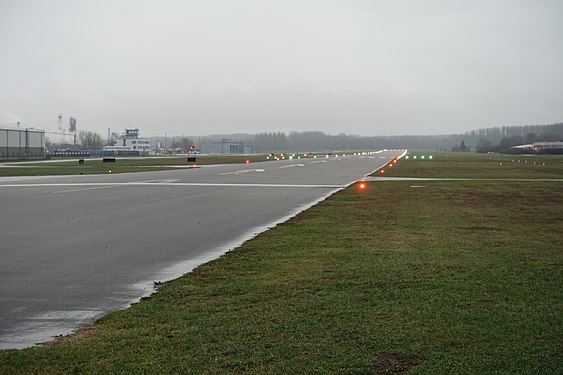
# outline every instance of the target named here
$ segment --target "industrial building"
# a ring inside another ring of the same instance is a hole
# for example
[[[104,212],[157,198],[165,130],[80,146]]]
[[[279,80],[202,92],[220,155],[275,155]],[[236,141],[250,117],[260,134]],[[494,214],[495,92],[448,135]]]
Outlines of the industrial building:
[[[200,147],[202,153],[211,154],[253,154],[253,149],[252,144],[244,142],[237,142],[230,139],[222,139],[221,141],[202,143]]]
[[[0,161],[45,159],[45,134],[44,130],[28,129],[0,128]]]

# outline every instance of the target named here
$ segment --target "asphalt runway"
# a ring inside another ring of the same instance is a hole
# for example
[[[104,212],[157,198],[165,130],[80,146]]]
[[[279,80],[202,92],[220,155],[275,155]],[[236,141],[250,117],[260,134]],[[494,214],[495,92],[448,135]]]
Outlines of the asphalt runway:
[[[28,347],[70,333],[80,327],[93,322],[109,312],[124,308],[153,291],[154,282],[170,280],[188,272],[199,265],[217,257],[276,224],[282,222],[354,182],[363,178],[403,152],[384,151],[369,155],[261,162],[247,165],[223,165],[181,170],[168,170],[127,174],[42,177],[0,177],[0,349]]]

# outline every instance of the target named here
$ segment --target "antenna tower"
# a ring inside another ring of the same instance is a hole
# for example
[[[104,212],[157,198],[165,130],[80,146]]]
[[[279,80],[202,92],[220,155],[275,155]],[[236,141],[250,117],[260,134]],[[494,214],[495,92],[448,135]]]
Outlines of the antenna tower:
[[[61,112],[58,116],[58,131],[61,132],[63,131],[63,116]]]

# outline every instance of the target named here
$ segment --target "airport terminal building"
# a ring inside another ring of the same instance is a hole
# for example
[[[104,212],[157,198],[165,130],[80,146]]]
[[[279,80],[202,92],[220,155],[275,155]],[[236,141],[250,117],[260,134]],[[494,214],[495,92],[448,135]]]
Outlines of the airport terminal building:
[[[113,140],[114,144],[112,146],[108,146],[104,147],[104,151],[113,151],[116,155],[120,152],[131,152],[136,154],[145,156],[149,154],[151,150],[150,140],[147,138],[141,138],[139,135],[139,129],[135,128],[127,128],[123,134],[119,137]]]
[[[35,159],[45,159],[45,132],[41,130],[31,129],[0,128],[0,161],[34,160]]]

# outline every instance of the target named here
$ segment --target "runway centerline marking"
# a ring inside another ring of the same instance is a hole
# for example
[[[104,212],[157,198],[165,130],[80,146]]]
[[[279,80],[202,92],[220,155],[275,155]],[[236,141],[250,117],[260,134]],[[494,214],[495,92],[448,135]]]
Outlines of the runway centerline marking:
[[[241,170],[233,172],[227,172],[218,174],[221,175],[238,175],[246,173],[255,172],[261,173],[266,171],[264,170],[266,169],[251,169],[249,170]]]
[[[155,180],[149,180],[143,181],[141,182],[152,183],[171,183],[179,181],[180,179],[160,179]]]
[[[84,188],[78,189],[64,190],[60,191],[56,191],[52,192],[54,194],[65,193],[83,191],[92,190],[105,189],[114,187],[118,187],[115,185],[110,185],[106,186],[101,186]]]
[[[279,167],[279,169],[283,169],[295,167],[304,167],[304,164],[290,164],[292,165],[288,165]]]

